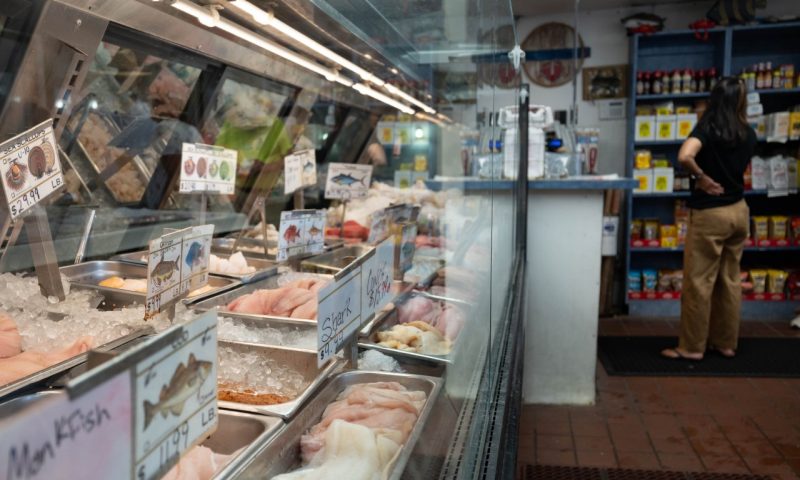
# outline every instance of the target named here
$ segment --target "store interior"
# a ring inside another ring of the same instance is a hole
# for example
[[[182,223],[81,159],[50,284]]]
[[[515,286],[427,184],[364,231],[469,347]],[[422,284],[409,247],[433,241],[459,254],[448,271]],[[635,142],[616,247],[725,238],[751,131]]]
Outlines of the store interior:
[[[366,479],[800,478],[800,235],[800,8],[795,0],[576,0],[570,3],[517,0],[282,0],[9,0],[0,6],[0,427],[0,478],[273,479]],[[741,262],[741,339],[735,360],[709,353],[701,363],[659,356],[679,336],[685,247],[694,179],[677,155],[709,104],[710,92],[722,77],[738,77],[747,93],[747,119],[758,141],[743,180],[750,228]]]

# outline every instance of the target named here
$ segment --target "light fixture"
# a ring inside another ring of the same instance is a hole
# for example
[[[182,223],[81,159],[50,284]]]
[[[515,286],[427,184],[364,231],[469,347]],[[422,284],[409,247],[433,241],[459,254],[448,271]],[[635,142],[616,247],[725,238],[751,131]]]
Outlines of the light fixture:
[[[414,133],[415,139],[420,139],[424,138],[424,132],[422,128],[421,127],[417,127]]]
[[[393,85],[387,83],[384,86],[385,89],[391,93],[415,105],[427,113],[435,115],[436,111],[427,105],[401,90]]]
[[[397,109],[404,113],[411,115],[415,113],[413,109],[402,103],[370,88],[363,84],[353,84],[353,88],[362,94],[371,97]]]
[[[392,67],[391,69],[390,67],[390,72],[396,75],[400,73],[399,72],[396,68]]]
[[[173,0],[171,6],[196,18],[201,24],[211,27],[216,27],[254,45],[322,76],[330,81],[334,81],[346,86],[352,86],[353,82],[333,70],[326,68],[265,39],[246,29],[220,16],[216,9],[209,10],[198,6],[191,2],[183,0]]]

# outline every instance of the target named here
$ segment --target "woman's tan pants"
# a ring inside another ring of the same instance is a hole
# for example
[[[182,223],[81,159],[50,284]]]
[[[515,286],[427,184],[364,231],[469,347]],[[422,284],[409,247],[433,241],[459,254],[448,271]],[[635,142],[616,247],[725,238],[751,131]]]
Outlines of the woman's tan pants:
[[[683,288],[681,298],[681,313],[679,349],[693,353],[704,353],[708,345],[722,349],[736,349],[740,322],[741,295],[740,263],[745,240],[749,234],[749,209],[744,199],[732,205],[701,210],[691,210],[684,254]]]

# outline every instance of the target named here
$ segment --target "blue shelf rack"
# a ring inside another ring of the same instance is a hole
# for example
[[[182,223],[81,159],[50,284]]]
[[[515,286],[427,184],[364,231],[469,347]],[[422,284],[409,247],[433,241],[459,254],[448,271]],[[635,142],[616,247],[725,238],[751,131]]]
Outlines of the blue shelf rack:
[[[771,61],[773,66],[790,63],[800,69],[800,43],[786,41],[787,38],[800,38],[800,22],[782,23],[712,28],[707,42],[697,40],[691,30],[666,31],[648,35],[633,35],[630,41],[630,85],[635,85],[637,71],[667,70],[691,68],[696,70],[714,67],[724,76],[739,74],[742,69],[756,63]],[[678,149],[684,140],[634,142],[636,105],[651,105],[659,101],[670,101],[689,103],[709,97],[707,92],[683,94],[639,95],[632,89],[628,110],[628,128],[626,174],[632,177],[634,152],[638,148],[653,148],[675,161]],[[626,195],[626,219],[623,230],[627,240],[630,234],[630,218],[659,218],[664,222],[671,219],[675,201],[689,197],[689,192],[677,192],[650,194],[634,194],[630,191]],[[748,247],[743,258],[743,268],[765,268],[800,269],[800,246],[784,247]],[[680,268],[682,249],[635,248],[629,246],[625,250],[626,277],[631,269],[654,268]],[[800,216],[800,203],[797,196],[770,198],[762,191],[750,191],[745,193],[753,215],[777,215]],[[679,309],[679,300],[629,300],[625,295],[630,315],[645,317],[677,315]],[[790,89],[757,89],[767,113],[785,110],[800,103],[800,86]],[[744,318],[783,318],[800,305],[797,301],[779,302],[744,302],[743,313]],[[783,146],[761,140],[758,149],[770,155],[777,148],[796,148],[796,142]]]

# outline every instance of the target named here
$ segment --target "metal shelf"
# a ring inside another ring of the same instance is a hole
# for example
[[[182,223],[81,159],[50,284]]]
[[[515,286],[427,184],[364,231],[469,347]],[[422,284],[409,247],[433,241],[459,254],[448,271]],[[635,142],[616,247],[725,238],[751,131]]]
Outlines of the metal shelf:
[[[634,98],[635,101],[644,100],[648,101],[657,100],[669,100],[692,99],[703,98],[709,96],[709,92],[697,92],[693,93],[669,94],[657,94],[635,95]]]
[[[630,253],[676,253],[683,252],[683,247],[670,248],[652,247],[629,247]],[[744,252],[757,252],[761,253],[768,252],[768,253],[777,252],[800,251],[800,246],[767,247],[760,247],[753,246],[749,247],[745,247]]]
[[[633,197],[635,200],[651,198],[655,199],[658,198],[684,198],[692,196],[689,191],[676,191],[674,192],[644,193],[635,194],[634,192]],[[744,196],[748,197],[763,196],[767,196],[768,192],[764,190],[748,190],[744,192]],[[788,195],[796,195],[796,193],[791,193]],[[784,198],[782,197],[774,197],[777,198]]]

